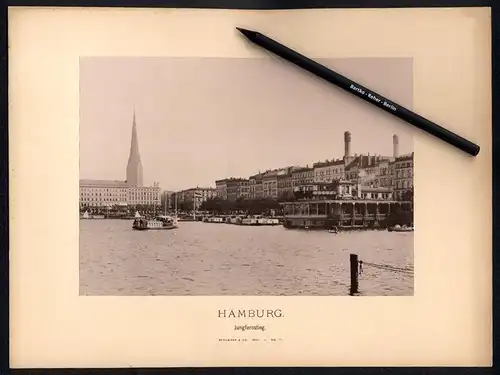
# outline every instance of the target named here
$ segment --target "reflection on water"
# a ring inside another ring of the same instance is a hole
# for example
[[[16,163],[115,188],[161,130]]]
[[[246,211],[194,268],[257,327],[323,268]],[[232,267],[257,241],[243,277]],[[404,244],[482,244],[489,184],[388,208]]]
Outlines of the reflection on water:
[[[399,267],[413,267],[413,233],[392,233],[384,231],[372,231],[331,234],[327,232],[288,230],[280,226],[270,227],[253,227],[195,222],[181,222],[178,229],[162,231],[133,231],[131,220],[80,220],[80,294],[85,295],[299,295],[348,295],[350,276],[349,253],[358,254],[360,260]],[[413,295],[413,275],[365,266],[359,280],[359,287],[361,295]]]

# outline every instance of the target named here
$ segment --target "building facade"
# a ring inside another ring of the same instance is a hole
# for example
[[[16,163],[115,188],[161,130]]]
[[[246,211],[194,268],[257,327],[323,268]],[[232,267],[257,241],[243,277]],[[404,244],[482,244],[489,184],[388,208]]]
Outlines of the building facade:
[[[228,199],[227,192],[227,179],[223,179],[215,181],[216,187],[216,195],[219,199],[226,200]]]
[[[276,170],[269,170],[264,173],[262,185],[263,187],[263,197],[266,198],[277,198],[278,196],[278,171]]]
[[[249,199],[258,199],[263,198],[263,174],[260,173],[249,177]]]
[[[129,186],[123,181],[93,180],[80,180],[80,207],[110,207],[115,205],[126,206],[128,203],[128,192]]]
[[[214,188],[206,187],[198,187],[194,188],[188,189],[182,192],[182,201],[185,202],[190,209],[198,210],[203,202],[216,197],[216,191]]]
[[[143,205],[149,206],[150,205],[161,205],[161,190],[158,183],[154,183],[153,187],[133,186],[128,186],[128,195],[127,204],[132,206]]]
[[[278,174],[278,198],[280,198],[284,199],[293,197],[293,187],[292,170],[287,170],[283,173]]]
[[[398,198],[402,198],[405,193],[413,189],[413,170],[414,160],[413,153],[401,156],[396,158],[394,162],[394,180],[393,187],[395,194]]]
[[[202,203],[210,199],[213,199],[217,197],[216,189],[209,187],[197,187],[193,188],[187,189],[181,191],[172,193],[169,198],[170,204],[169,209],[174,210],[176,206],[179,210],[190,211],[194,209],[198,211],[202,204]]]
[[[314,183],[323,183],[325,182],[330,183],[334,181],[338,181],[344,178],[345,165],[345,161],[342,159],[330,160],[332,161],[327,160],[324,162],[313,163],[314,173]]]
[[[227,197],[226,199],[230,201],[235,201],[239,199],[248,199],[250,194],[249,181],[248,179],[240,178],[230,178],[226,180],[226,185]]]
[[[292,173],[292,183],[294,192],[301,191],[312,191],[314,186],[314,168],[310,167],[299,168],[295,169]]]

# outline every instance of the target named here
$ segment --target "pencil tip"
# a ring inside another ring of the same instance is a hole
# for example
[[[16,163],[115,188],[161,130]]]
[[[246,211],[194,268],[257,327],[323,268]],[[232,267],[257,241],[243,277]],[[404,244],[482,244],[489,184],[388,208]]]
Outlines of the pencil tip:
[[[257,34],[255,31],[253,31],[238,27],[235,28],[246,37],[249,38],[249,39]]]

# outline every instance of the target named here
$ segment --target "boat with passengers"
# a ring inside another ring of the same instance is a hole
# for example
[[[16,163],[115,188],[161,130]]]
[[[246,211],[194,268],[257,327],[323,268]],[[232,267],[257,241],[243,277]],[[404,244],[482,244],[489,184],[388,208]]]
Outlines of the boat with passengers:
[[[178,221],[176,217],[167,215],[159,215],[152,219],[148,219],[141,217],[135,219],[132,226],[134,230],[167,230],[174,229],[178,228]]]

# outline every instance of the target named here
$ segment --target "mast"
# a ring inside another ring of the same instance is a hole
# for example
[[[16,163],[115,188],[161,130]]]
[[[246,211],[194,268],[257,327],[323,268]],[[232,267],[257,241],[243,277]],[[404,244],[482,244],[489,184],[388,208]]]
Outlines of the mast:
[[[196,193],[193,200],[193,220],[196,221]]]

